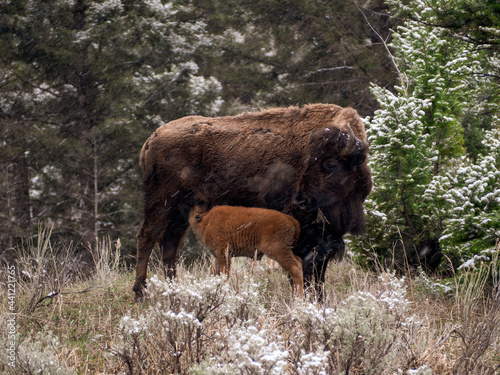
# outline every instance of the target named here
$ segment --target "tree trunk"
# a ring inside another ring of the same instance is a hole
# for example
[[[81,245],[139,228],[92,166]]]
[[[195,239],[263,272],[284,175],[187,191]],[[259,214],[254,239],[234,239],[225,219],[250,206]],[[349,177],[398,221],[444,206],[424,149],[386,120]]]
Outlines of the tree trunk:
[[[88,45],[83,45],[79,51],[79,60],[77,64],[77,80],[76,85],[78,92],[80,119],[77,125],[78,132],[83,152],[80,156],[82,159],[82,170],[79,183],[80,187],[79,198],[82,217],[82,240],[83,244],[93,250],[97,249],[98,241],[98,179],[99,175],[98,160],[98,154],[96,138],[96,129],[97,121],[95,111],[96,85],[91,70],[88,53]],[[74,14],[75,28],[82,31],[86,30],[86,11],[89,5],[83,0],[79,0],[75,3],[74,10]]]
[[[16,224],[23,233],[20,234],[26,235],[26,231],[31,227],[31,208],[29,191],[30,187],[29,171],[27,157],[25,151],[21,149],[16,158],[14,164],[15,177],[14,196],[14,211]]]
[[[2,195],[2,200],[6,203],[3,207],[5,214],[2,213],[2,217],[4,218],[2,226],[3,228],[0,235],[0,246],[4,249],[11,249],[13,246],[13,236],[14,222],[12,206],[12,185],[10,169],[10,163],[4,165],[2,169],[3,180],[2,187],[3,192]]]

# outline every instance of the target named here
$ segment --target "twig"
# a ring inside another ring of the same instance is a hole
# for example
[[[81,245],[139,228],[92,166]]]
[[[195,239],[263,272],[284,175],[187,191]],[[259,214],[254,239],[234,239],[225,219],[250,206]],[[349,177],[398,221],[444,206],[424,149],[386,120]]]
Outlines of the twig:
[[[380,34],[372,25],[359,5],[353,0],[354,5],[355,5],[363,16],[366,22],[371,29],[376,34],[383,44],[397,72],[400,79],[401,87],[407,94],[408,88],[408,81],[405,76],[400,70],[395,58],[391,52],[387,44],[387,40],[385,40]],[[386,38],[388,39],[390,35]],[[406,80],[406,85],[405,83]]]
[[[52,301],[52,298],[58,295],[63,295],[80,294],[89,292],[89,291],[94,288],[90,287],[89,287],[85,289],[80,291],[72,292],[63,292],[53,291],[51,292],[47,295],[39,299],[34,306],[33,309],[34,311],[44,300],[49,299]]]
[[[308,77],[314,74],[316,74],[326,72],[339,70],[344,69],[356,69],[353,67],[344,65],[344,66],[335,67],[331,68],[324,68],[313,71],[307,72],[308,73],[304,74],[304,77]]]

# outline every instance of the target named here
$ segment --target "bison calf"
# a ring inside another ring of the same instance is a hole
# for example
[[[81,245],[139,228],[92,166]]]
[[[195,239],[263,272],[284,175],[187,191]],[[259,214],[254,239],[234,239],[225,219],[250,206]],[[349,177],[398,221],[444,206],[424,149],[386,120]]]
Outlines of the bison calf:
[[[259,208],[254,208],[227,206],[215,206],[209,211],[202,206],[195,206],[188,217],[190,225],[197,238],[216,256],[215,274],[224,273],[229,277],[231,257],[240,256],[261,258],[264,254],[276,261],[292,278],[294,295],[302,297],[304,293],[302,262],[301,258],[293,254],[292,249],[299,239],[300,231],[300,223],[292,217],[274,210]]]

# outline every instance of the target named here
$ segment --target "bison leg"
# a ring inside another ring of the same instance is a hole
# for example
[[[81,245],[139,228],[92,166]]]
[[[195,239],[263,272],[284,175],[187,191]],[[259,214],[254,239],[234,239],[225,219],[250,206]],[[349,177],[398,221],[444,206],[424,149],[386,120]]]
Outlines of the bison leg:
[[[165,277],[171,278],[175,278],[176,274],[176,266],[175,264],[178,247],[187,230],[188,224],[181,214],[179,213],[175,218],[171,220],[164,231],[163,238],[161,242],[162,260]]]
[[[317,258],[318,254],[315,250],[311,250],[302,260],[303,280],[305,290],[309,292],[310,291],[315,294],[317,290],[313,286],[313,275],[315,274],[315,270],[317,262]]]
[[[307,290],[313,292],[316,298],[319,302],[323,301],[325,274],[328,262],[328,258],[324,258],[323,254],[318,253],[317,249],[315,248],[302,260],[303,274],[304,285]],[[313,278],[315,283],[313,288]]]
[[[143,300],[143,291],[146,286],[146,279],[148,262],[155,243],[160,243],[162,252],[162,257],[164,268],[171,271],[165,273],[171,276],[175,276],[175,259],[178,246],[187,228],[187,223],[179,212],[175,217],[168,215],[169,209],[161,205],[156,205],[157,209],[145,215],[143,223],[137,235],[137,252],[136,277],[133,289],[137,301]]]
[[[324,294],[325,277],[326,271],[328,265],[329,259],[327,256],[324,260],[316,264],[314,268],[315,290],[316,295],[319,303],[323,303],[325,295]]]
[[[137,253],[136,274],[135,283],[132,290],[135,292],[135,299],[140,302],[143,298],[143,291],[146,286],[147,265],[154,246],[161,238],[164,223],[163,218],[158,219],[158,216],[150,216],[145,218],[144,221],[137,235]],[[151,219],[154,217],[157,219],[155,220]]]
[[[345,246],[342,238],[333,239],[329,236],[326,241],[321,239],[316,246],[304,256],[302,261],[304,277],[304,282],[306,289],[311,288],[313,276],[314,276],[315,286],[314,291],[319,302],[323,302],[324,296],[324,287],[326,270],[330,259],[341,259],[344,253]]]
[[[345,246],[344,242],[342,238],[332,238],[329,236],[325,242],[321,241],[319,247],[320,256],[315,264],[314,269],[315,287],[319,302],[323,302],[325,296],[324,294],[325,276],[328,264],[331,259],[341,260],[344,254],[345,250]]]
[[[301,238],[298,244],[293,247],[293,253],[301,258],[302,260],[303,281],[304,287],[307,292],[313,290],[313,270],[315,266],[318,256],[318,251],[317,246],[318,244],[317,235],[314,227],[309,227],[301,232]]]

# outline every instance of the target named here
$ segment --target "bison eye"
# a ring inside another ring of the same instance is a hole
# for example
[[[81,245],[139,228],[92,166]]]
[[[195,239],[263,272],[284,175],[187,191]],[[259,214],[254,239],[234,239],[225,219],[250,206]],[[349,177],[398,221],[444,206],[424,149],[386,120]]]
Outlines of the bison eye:
[[[338,169],[339,163],[337,160],[333,159],[328,159],[323,162],[323,168],[324,168],[326,172],[331,173]]]
[[[202,216],[200,215],[195,215],[195,220],[196,222],[200,222],[202,218]]]

